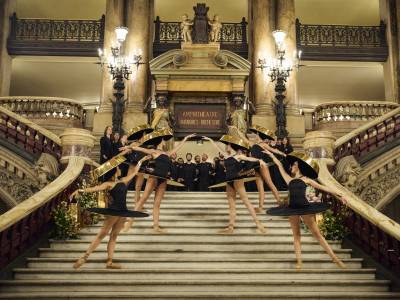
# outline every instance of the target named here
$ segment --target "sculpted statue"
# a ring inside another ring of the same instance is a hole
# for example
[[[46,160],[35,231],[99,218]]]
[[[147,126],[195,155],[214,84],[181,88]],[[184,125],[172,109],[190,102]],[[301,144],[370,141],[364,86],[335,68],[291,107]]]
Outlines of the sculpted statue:
[[[357,190],[357,186],[358,176],[362,170],[361,167],[352,154],[351,156],[347,156],[340,159],[336,166],[336,171],[335,169],[334,177],[343,185],[350,190],[354,192]]]
[[[213,20],[209,20],[208,23],[209,24],[211,28],[210,29],[209,36],[210,42],[217,42],[220,31],[222,27],[222,25],[219,21],[219,16],[215,14]]]
[[[155,108],[152,115],[153,115],[151,126],[153,128],[156,130],[161,130],[159,129],[167,128],[173,130],[174,124],[175,122],[173,114],[168,108],[168,104],[167,97],[166,95],[161,94],[156,96],[156,100],[157,108]],[[174,143],[173,139],[170,139],[170,140],[166,142],[168,150],[172,149]]]
[[[59,175],[59,171],[58,168],[59,168],[57,160],[51,155],[43,152],[33,168],[36,174],[36,177],[38,181],[38,185],[40,189],[44,188],[47,184],[53,180]]]
[[[182,21],[180,25],[180,26],[182,33],[184,42],[192,42],[192,38],[191,33],[192,29],[193,21],[189,19],[187,14],[183,14],[185,15],[182,15]]]
[[[244,101],[243,96],[239,95],[235,95],[233,101],[235,108],[236,109],[232,112],[228,118],[227,123],[232,127],[227,127],[229,128],[233,127],[237,129],[240,133],[245,134],[246,134],[247,130],[247,111],[243,109],[243,105]],[[228,132],[228,134],[233,134],[231,133],[233,132]],[[232,130],[231,128],[230,131]]]

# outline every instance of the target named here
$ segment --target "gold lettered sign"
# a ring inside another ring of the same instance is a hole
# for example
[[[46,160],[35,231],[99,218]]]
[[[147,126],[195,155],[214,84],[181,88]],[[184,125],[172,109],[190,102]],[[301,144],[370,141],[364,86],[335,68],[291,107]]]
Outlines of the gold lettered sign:
[[[176,103],[174,109],[175,120],[176,120],[174,131],[177,134],[193,133],[193,132],[205,134],[211,134],[219,135],[225,132],[226,126],[226,104],[198,104]]]

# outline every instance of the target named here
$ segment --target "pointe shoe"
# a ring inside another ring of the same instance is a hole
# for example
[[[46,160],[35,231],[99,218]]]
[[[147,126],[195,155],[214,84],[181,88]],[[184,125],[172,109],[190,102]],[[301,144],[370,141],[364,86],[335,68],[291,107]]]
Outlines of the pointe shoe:
[[[257,213],[261,213],[264,212],[264,207],[258,207],[256,208],[255,209],[256,214]]]
[[[256,222],[257,227],[257,231],[262,234],[266,234],[267,232],[266,228],[265,228],[261,222]]]
[[[120,269],[122,268],[120,264],[114,263],[110,260],[109,259],[106,263],[106,268],[109,269]]]
[[[336,260],[338,261],[334,261],[337,266],[342,269],[347,269],[347,266],[340,260]]]
[[[73,265],[73,268],[76,269],[80,268],[83,264],[87,262],[88,255],[85,255],[83,256],[76,261]]]
[[[133,221],[126,221],[124,224],[124,229],[123,227],[122,232],[128,232],[131,227],[133,223]]]
[[[302,268],[302,262],[297,262],[295,267],[296,271],[300,271]]]
[[[167,230],[164,229],[158,226],[157,227],[153,227],[153,232],[156,233],[163,234],[167,233]]]
[[[234,230],[234,227],[233,226],[229,226],[223,229],[218,231],[217,233],[220,234],[233,234]]]

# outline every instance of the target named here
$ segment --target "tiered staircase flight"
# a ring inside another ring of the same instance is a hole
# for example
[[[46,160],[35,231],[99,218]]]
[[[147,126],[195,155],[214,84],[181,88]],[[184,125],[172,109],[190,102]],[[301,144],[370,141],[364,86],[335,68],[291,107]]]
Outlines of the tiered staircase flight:
[[[400,293],[389,293],[389,281],[375,279],[375,270],[362,267],[362,259],[352,258],[351,249],[342,249],[339,242],[331,242],[332,247],[347,265],[348,269],[342,270],[336,266],[308,232],[303,232],[302,242],[303,258],[303,269],[296,272],[291,230],[287,220],[260,214],[260,218],[267,227],[268,235],[261,235],[256,232],[254,223],[243,204],[237,199],[237,229],[233,235],[218,235],[217,231],[227,225],[228,209],[224,193],[201,193],[167,192],[161,208],[161,226],[168,230],[168,234],[153,234],[151,230],[152,218],[136,220],[132,231],[119,235],[114,262],[122,263],[123,269],[111,270],[105,268],[107,237],[79,270],[72,269],[73,262],[82,255],[102,225],[94,225],[81,230],[80,240],[50,241],[50,248],[41,248],[39,257],[28,258],[26,267],[14,269],[15,280],[0,281],[0,299],[207,299],[393,299],[400,299]],[[267,208],[276,204],[268,192],[266,200]],[[249,193],[253,205],[257,204],[257,193]],[[129,193],[128,207],[133,207],[133,194]],[[145,209],[151,211],[153,199],[149,199]]]

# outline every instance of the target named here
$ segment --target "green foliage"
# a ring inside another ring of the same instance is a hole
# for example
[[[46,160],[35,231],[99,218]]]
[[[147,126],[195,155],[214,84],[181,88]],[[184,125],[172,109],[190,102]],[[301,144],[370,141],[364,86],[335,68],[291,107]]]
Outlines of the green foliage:
[[[323,217],[321,222],[319,223],[319,227],[322,234],[326,239],[331,240],[341,240],[349,233],[347,228],[344,225],[345,220],[348,215],[348,210],[345,206],[336,215],[332,210],[328,210],[322,214]]]
[[[52,216],[55,224],[55,229],[53,232],[53,238],[58,239],[64,240],[69,239],[75,239],[78,237],[78,233],[80,228],[79,224],[71,213],[68,205],[66,201],[62,201],[59,205],[53,212]]]
[[[97,193],[79,193],[75,198],[81,209],[81,216],[83,224],[88,225],[94,224],[98,223],[100,217],[96,214],[86,211],[87,208],[97,207]],[[88,187],[88,185],[84,178],[80,187],[81,188],[83,189]]]

